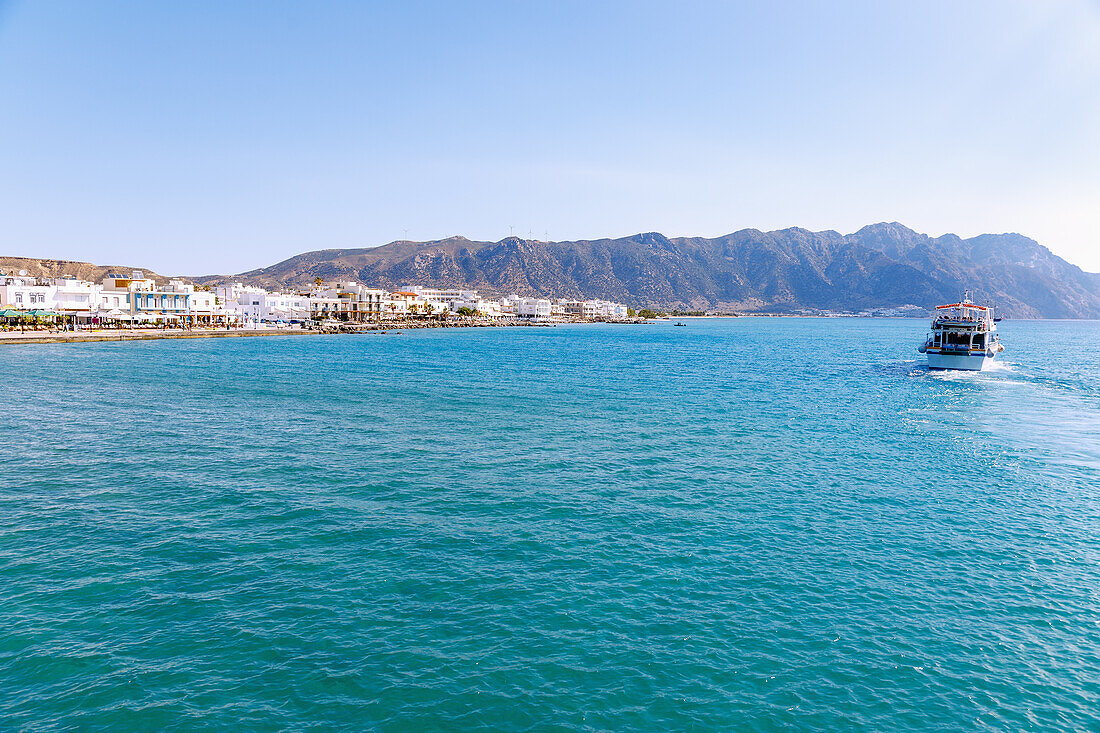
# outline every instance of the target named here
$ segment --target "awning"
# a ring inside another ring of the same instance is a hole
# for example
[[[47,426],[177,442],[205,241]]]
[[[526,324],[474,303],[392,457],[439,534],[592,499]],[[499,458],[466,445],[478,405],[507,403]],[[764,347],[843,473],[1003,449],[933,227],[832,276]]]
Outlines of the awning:
[[[960,307],[971,308],[979,310],[987,310],[987,307],[973,304],[971,303],[957,303],[955,304],[941,305],[936,307],[937,310],[941,309],[956,308]]]

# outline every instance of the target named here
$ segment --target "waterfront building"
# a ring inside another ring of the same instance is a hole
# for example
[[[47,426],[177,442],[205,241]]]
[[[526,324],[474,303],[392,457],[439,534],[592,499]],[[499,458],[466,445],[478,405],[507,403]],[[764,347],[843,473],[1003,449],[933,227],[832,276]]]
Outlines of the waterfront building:
[[[117,273],[109,273],[103,278],[102,285],[104,290],[133,292],[140,291],[153,290],[156,285],[155,280],[145,278],[143,271],[134,270],[129,276]]]
[[[561,314],[566,317],[578,319],[583,318],[585,313],[585,306],[584,301],[568,299],[559,299],[558,304],[561,309]]]
[[[309,299],[311,318],[315,320],[327,320],[331,319],[345,321],[351,320],[353,302],[350,298],[326,297],[313,291]]]
[[[47,309],[52,308],[55,288],[47,280],[29,276],[4,276],[0,288],[0,305],[9,308],[28,310],[33,309]]]
[[[312,316],[309,295],[279,292],[270,292],[263,288],[252,286],[246,286],[238,282],[215,287],[214,292],[225,312],[237,314],[241,319],[254,324],[266,323],[300,321],[306,320]]]
[[[620,320],[628,318],[628,307],[624,304],[601,300],[587,301],[591,304],[591,310],[585,312],[590,312],[594,315],[584,317],[596,318],[608,320]]]
[[[441,303],[446,304],[448,308],[455,301],[460,300],[468,302],[475,301],[479,299],[478,291],[474,290],[429,288],[418,286],[406,288],[406,291],[414,293],[424,302]]]
[[[549,318],[552,314],[552,305],[550,299],[532,298],[518,298],[515,303],[516,315],[521,318],[533,319],[536,318]]]
[[[358,283],[349,281],[336,283],[334,287],[322,285],[315,287],[310,293],[310,310],[314,318],[335,318],[341,320],[361,322],[380,319],[383,313],[383,304],[389,294],[383,289],[370,288]]]
[[[145,277],[141,271],[135,271],[128,277],[115,273],[110,273],[103,279],[99,297],[99,309],[106,312],[102,315],[109,319],[160,322],[173,325],[212,325],[237,319],[234,313],[217,310],[215,294],[208,291],[196,290],[195,285],[176,279],[159,288],[156,281]]]
[[[568,318],[586,320],[616,320],[628,318],[628,310],[626,305],[597,299],[583,301],[568,299],[559,299],[557,303],[557,309],[552,307],[553,315],[561,315]]]
[[[465,299],[461,298],[451,301],[449,304],[451,312],[456,312],[463,308],[467,308],[477,312],[481,317],[493,319],[498,319],[504,316],[499,301],[477,298]]]
[[[422,300],[418,302],[420,313],[430,315],[434,317],[440,317],[449,312],[450,308],[450,303],[431,300]]]
[[[415,293],[408,291],[395,291],[387,294],[383,301],[383,314],[390,317],[395,317],[407,315],[414,309],[411,307],[419,301],[419,296]]]
[[[22,275],[0,275],[0,307],[27,310],[37,309],[55,311],[59,315],[105,321],[154,322],[169,325],[203,325],[242,322],[255,324],[332,319],[362,323],[417,314],[441,319],[466,307],[487,319],[548,319],[556,316],[579,320],[612,320],[626,318],[627,306],[607,301],[562,299],[554,303],[548,299],[512,295],[498,300],[479,295],[476,290],[414,287],[392,292],[349,281],[318,285],[307,293],[274,292],[239,282],[217,285],[212,291],[175,278],[162,286],[138,270],[128,275],[111,272],[98,284],[72,278],[43,279]]]
[[[52,308],[57,310],[61,315],[70,316],[79,319],[89,319],[99,302],[100,285],[74,278],[57,278],[52,281],[54,290]]]
[[[87,320],[93,317],[100,306],[101,287],[97,284],[71,277],[51,278],[39,278],[27,276],[2,276],[0,280],[0,308],[12,308],[22,310],[46,310],[77,321]]]
[[[189,284],[184,284],[179,281],[173,281],[181,288],[180,292],[189,292],[188,307],[184,314],[186,322],[194,324],[213,324],[219,321],[224,322],[228,316],[232,320],[236,320],[235,315],[218,308],[215,294],[208,290],[200,290]]]

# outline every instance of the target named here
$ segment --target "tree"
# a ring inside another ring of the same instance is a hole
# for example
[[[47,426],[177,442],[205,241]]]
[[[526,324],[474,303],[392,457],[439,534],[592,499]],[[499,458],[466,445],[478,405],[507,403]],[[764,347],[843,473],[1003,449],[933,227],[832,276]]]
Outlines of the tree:
[[[321,286],[323,282],[323,278],[319,276],[318,276],[314,278],[314,282],[315,286],[319,287]]]

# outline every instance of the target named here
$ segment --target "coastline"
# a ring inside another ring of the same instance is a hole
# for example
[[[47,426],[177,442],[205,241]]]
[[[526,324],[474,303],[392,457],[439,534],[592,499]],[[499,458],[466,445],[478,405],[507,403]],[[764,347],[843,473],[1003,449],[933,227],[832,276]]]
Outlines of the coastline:
[[[10,346],[26,344],[57,344],[120,341],[135,341],[212,338],[234,338],[280,336],[359,335],[369,333],[397,333],[407,330],[441,328],[545,328],[564,324],[548,323],[505,323],[490,321],[449,322],[413,321],[406,323],[381,324],[371,323],[348,323],[342,328],[308,329],[289,328],[285,329],[181,330],[151,330],[135,329],[67,332],[0,332],[0,346]]]
[[[283,330],[268,329],[240,330],[230,331],[144,331],[138,330],[70,332],[51,333],[45,332],[8,333],[0,334],[0,346],[28,344],[56,344],[119,341],[134,341],[207,338],[282,336],[294,336],[315,335],[321,333],[307,330]]]

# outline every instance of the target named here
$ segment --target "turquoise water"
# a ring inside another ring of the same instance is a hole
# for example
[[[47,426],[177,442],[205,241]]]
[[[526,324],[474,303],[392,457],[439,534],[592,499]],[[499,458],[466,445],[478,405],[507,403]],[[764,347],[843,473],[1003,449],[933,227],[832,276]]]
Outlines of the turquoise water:
[[[900,320],[731,319],[655,325],[428,331],[399,335],[172,341],[10,347],[0,350],[5,409],[0,414],[0,728],[32,730],[277,729],[630,729],[1097,730],[1100,726],[1100,322],[1004,322],[1004,367],[988,373],[932,373],[916,361],[926,322]]]

